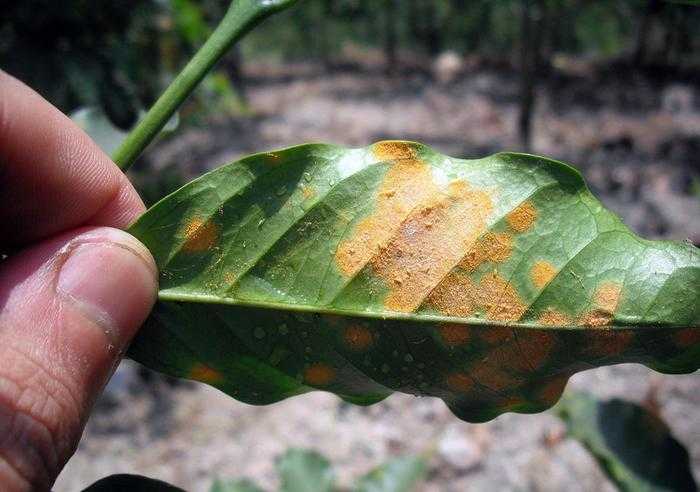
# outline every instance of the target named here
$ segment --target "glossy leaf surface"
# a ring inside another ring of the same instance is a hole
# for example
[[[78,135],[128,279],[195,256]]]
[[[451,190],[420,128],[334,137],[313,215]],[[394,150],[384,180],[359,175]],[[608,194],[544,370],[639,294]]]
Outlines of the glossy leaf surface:
[[[694,372],[700,364],[700,252],[684,242],[653,242],[637,237],[591,195],[577,172],[565,164],[529,155],[504,153],[476,160],[451,159],[419,144],[391,141],[360,149],[314,144],[250,156],[202,176],[152,207],[129,230],[150,248],[161,271],[159,301],[129,354],[154,370],[206,382],[246,403],[266,404],[315,389],[330,391],[353,403],[371,404],[396,391],[442,398],[459,418],[471,421],[486,421],[505,411],[540,412],[556,402],[570,374],[596,366],[636,361],[666,373]]]
[[[581,442],[592,454],[605,472],[620,490],[633,492],[644,491],[697,491],[697,486],[692,475],[688,452],[682,444],[675,439],[666,423],[658,416],[636,404],[617,399],[602,401],[586,393],[574,392],[565,396],[556,408],[557,412],[566,424],[570,435]]]

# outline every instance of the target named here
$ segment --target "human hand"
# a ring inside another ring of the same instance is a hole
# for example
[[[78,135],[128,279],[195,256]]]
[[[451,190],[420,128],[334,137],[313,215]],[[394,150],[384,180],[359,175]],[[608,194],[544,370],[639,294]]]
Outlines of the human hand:
[[[21,82],[0,71],[0,252],[17,251],[0,262],[0,487],[3,491],[48,490],[77,445],[92,404],[117,365],[128,344],[152,307],[157,291],[156,267],[148,250],[132,236],[118,229],[128,226],[145,208],[131,184],[113,162],[68,118]]]

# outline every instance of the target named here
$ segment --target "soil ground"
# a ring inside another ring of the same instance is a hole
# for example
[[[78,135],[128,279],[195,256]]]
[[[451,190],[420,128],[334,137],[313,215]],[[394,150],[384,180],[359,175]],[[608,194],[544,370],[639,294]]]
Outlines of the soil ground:
[[[193,491],[206,491],[214,477],[248,477],[271,490],[277,484],[273,460],[289,447],[317,448],[333,462],[342,485],[394,455],[433,450],[428,478],[419,491],[528,491],[610,491],[614,489],[580,445],[565,437],[562,424],[549,412],[533,416],[506,414],[486,424],[474,425],[457,421],[439,400],[397,395],[369,408],[348,406],[332,395],[317,392],[265,407],[253,407],[235,401],[200,384],[175,382],[148,372],[144,378],[134,362],[124,362],[96,408],[77,452],[56,484],[56,492],[79,490],[107,474],[127,472],[149,475]],[[248,153],[316,140],[361,147],[379,139],[397,138],[421,141],[451,156],[478,157],[500,150],[520,150],[516,130],[518,81],[508,70],[474,66],[451,82],[439,84],[420,71],[390,79],[373,70],[326,72],[313,65],[261,66],[248,68],[250,116],[217,119],[205,128],[190,129],[155,146],[145,161],[149,172],[163,172],[175,166],[188,177]],[[581,73],[558,73],[540,82],[534,120],[532,152],[573,163],[581,170],[595,194],[639,233],[648,237],[700,241],[700,86],[681,80],[659,80],[636,73],[597,70]],[[656,404],[676,435],[689,449],[696,477],[700,477],[700,376],[663,376],[635,364],[589,370],[572,378],[571,386],[605,396]]]

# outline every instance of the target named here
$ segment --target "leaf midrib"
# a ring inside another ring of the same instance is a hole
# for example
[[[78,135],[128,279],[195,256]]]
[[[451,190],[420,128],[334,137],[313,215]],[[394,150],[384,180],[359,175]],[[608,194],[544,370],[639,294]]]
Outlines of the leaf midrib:
[[[191,294],[161,290],[158,294],[158,300],[164,302],[172,302],[214,304],[248,308],[259,308],[280,311],[347,316],[390,321],[399,321],[404,320],[431,323],[440,323],[463,324],[467,326],[499,327],[533,329],[552,331],[585,331],[590,329],[589,327],[573,325],[555,327],[524,323],[500,323],[480,318],[468,318],[418,313],[407,313],[384,311],[380,312],[370,311],[355,311],[315,305],[303,304],[289,304],[266,301],[249,301],[232,298],[224,298],[212,295],[200,294]],[[681,325],[627,324],[620,323],[615,325],[606,325],[606,329],[612,330],[619,329],[673,329],[688,328],[686,324]]]

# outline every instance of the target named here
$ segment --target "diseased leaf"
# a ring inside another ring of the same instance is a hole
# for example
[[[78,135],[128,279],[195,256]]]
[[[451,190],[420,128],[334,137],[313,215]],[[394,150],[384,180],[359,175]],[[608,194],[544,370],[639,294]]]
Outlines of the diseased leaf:
[[[332,492],[334,488],[334,474],[327,459],[314,451],[295,449],[290,449],[278,460],[277,467],[281,482],[280,492]]]
[[[360,479],[356,487],[354,488],[355,492],[410,492],[414,490],[418,483],[425,477],[427,470],[427,464],[424,458],[413,456],[407,456],[394,459],[382,465]]]
[[[691,243],[641,240],[591,195],[578,172],[565,164],[531,155],[504,153],[476,160],[451,159],[417,143],[389,141],[358,150],[317,144],[250,156],[204,175],[156,204],[129,229],[149,247],[161,271],[159,302],[130,350],[132,358],[167,374],[204,381],[242,401],[264,405],[316,389],[330,391],[351,402],[371,405],[395,391],[442,398],[457,416],[468,421],[486,421],[506,411],[537,413],[555,404],[571,374],[591,367],[635,361],[666,373],[693,372],[700,364],[700,253]]]
[[[601,401],[586,393],[575,392],[566,395],[556,407],[557,412],[566,424],[570,435],[581,442],[592,454],[606,473],[620,490],[633,492],[646,491],[698,491],[692,475],[688,453],[684,446],[672,436],[669,428],[662,419],[636,404],[617,399]]]

